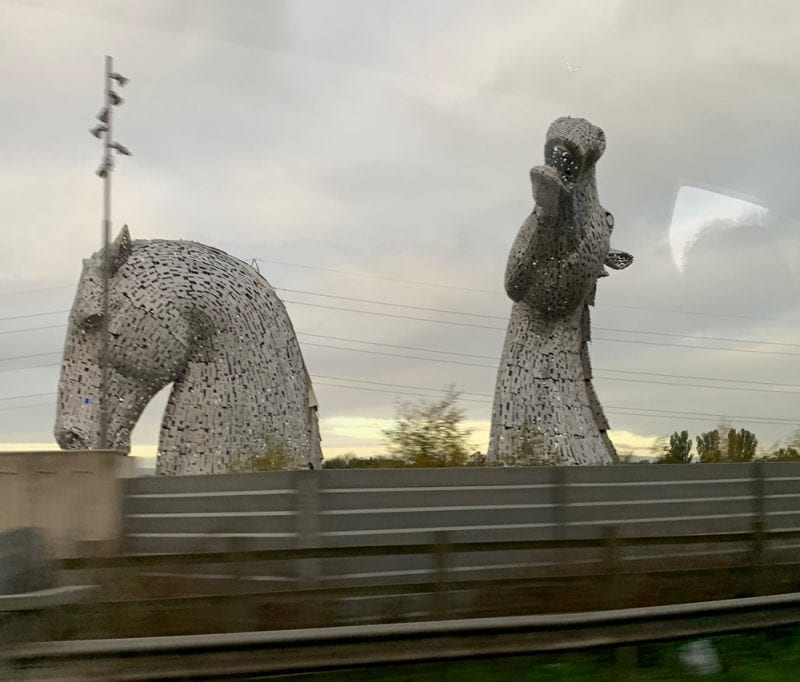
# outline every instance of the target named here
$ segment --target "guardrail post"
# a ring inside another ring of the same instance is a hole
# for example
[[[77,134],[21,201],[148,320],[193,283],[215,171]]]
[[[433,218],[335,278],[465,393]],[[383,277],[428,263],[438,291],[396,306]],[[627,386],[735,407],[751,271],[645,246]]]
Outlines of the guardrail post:
[[[620,564],[618,531],[616,527],[612,526],[607,526],[603,528],[603,533],[605,541],[605,568],[607,579],[605,582],[607,591],[604,600],[609,608],[614,609],[622,608],[621,601]]]
[[[763,595],[764,579],[763,575],[766,534],[766,514],[764,461],[758,460],[751,463],[751,485],[753,505],[752,520],[752,536],[753,540],[751,561],[752,569],[752,590],[755,595]]]
[[[319,524],[318,470],[301,470],[294,473],[295,489],[297,504],[296,510],[297,514],[297,545],[301,548],[310,548],[318,545]],[[296,572],[299,587],[304,588],[315,586],[319,578],[319,559],[302,559],[297,561]]]
[[[446,531],[438,531],[434,533],[434,583],[435,581],[432,603],[432,610],[431,615],[433,619],[442,619],[446,618],[448,609],[448,597],[447,590],[448,554],[450,550],[450,532]]]
[[[608,592],[606,598],[607,608],[614,609],[623,608],[622,586],[620,573],[621,563],[619,533],[617,528],[613,526],[608,526],[603,529],[605,544],[605,563],[607,575],[606,583]],[[636,646],[621,646],[614,649],[615,668],[617,680],[638,680],[637,670],[638,666]]]
[[[243,562],[238,556],[247,548],[243,538],[239,537],[228,537],[225,544],[228,555],[231,560],[226,567],[226,571],[233,579],[235,588],[238,592],[244,589],[245,567]]]
[[[567,484],[566,482],[567,466],[556,466],[551,468],[551,487],[552,521],[554,527],[553,534],[555,540],[562,540],[566,539],[567,521]]]
[[[239,537],[228,537],[225,543],[225,551],[227,555],[227,562],[221,567],[222,571],[231,577],[231,593],[240,594],[252,589],[252,582],[249,586],[245,578],[252,575],[252,568],[245,566],[244,555],[247,547],[245,538]],[[257,627],[258,618],[252,604],[244,608],[238,599],[229,599],[219,603],[216,607],[229,623],[235,623],[238,629],[245,630]]]
[[[567,472],[568,466],[552,466],[550,473],[550,484],[551,522],[553,526],[552,538],[557,541],[563,541],[567,539],[568,516],[568,499]],[[555,559],[556,564],[563,569],[573,562],[575,553],[564,547],[553,550],[552,555]]]

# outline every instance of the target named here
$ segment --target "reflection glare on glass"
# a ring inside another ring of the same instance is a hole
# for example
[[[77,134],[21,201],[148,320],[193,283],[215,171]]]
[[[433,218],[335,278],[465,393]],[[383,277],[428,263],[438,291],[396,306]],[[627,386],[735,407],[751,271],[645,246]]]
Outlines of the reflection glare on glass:
[[[676,195],[668,235],[668,240],[673,260],[676,266],[682,273],[685,269],[687,255],[693,245],[703,234],[713,230],[724,230],[739,226],[746,222],[751,225],[766,225],[770,213],[768,209],[750,201],[717,191],[685,185],[680,187]]]

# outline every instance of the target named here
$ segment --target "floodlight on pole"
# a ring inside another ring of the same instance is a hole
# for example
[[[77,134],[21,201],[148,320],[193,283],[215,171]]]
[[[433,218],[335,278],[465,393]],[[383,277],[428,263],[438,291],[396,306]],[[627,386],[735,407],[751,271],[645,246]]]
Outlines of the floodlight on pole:
[[[127,156],[131,156],[131,152],[124,145],[115,142],[111,144],[110,143],[109,148],[113,149],[119,153],[119,154]]]
[[[109,283],[111,272],[110,243],[111,227],[111,177],[114,166],[112,150],[129,157],[131,152],[124,145],[113,141],[112,132],[113,107],[123,104],[123,100],[112,88],[112,81],[116,81],[120,87],[125,86],[130,80],[126,77],[113,71],[113,59],[106,55],[104,74],[104,105],[95,118],[101,122],[89,131],[94,137],[103,140],[103,158],[96,173],[103,181],[102,251],[103,255],[102,272],[102,307],[101,318],[102,326],[100,362],[101,376],[99,407],[100,433],[99,443],[100,449],[109,449],[108,436],[109,415],[108,386],[110,377],[109,348]]]

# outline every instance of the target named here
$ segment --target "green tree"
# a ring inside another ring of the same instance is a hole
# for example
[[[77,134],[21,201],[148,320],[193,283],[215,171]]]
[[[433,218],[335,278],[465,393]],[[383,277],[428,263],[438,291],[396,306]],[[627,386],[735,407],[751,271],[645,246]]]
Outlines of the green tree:
[[[464,466],[473,448],[469,441],[472,430],[461,427],[465,412],[455,404],[460,394],[452,386],[447,388],[445,396],[437,400],[422,399],[417,401],[399,403],[396,410],[396,422],[394,426],[382,431],[388,442],[388,451],[391,456],[402,458],[410,467],[425,467]]]
[[[662,451],[662,454],[658,461],[660,463],[690,463],[692,460],[692,442],[687,430],[679,432],[675,431],[669,438],[668,442]]]
[[[620,451],[618,454],[618,464],[629,464],[638,463],[632,450],[628,450],[624,451]]]
[[[264,453],[246,458],[238,457],[233,460],[228,469],[230,473],[242,473],[287,470],[293,468],[293,457],[286,444],[281,438],[269,434],[265,440],[265,448]]]
[[[800,461],[800,451],[794,447],[790,446],[778,448],[768,453],[764,458],[765,461]]]
[[[786,442],[785,447],[794,449],[800,451],[800,429],[797,429],[790,435]]]
[[[650,452],[656,456],[660,459],[668,449],[669,445],[669,437],[665,435],[661,435],[655,439],[650,447]]]
[[[751,431],[741,428],[738,432],[732,428],[728,431],[727,438],[727,445],[726,460],[730,462],[748,462],[753,460],[755,456],[758,443],[756,436]]]
[[[486,466],[486,454],[477,451],[470,455],[465,464],[465,466],[470,467],[481,467]]]
[[[793,432],[786,440],[784,445],[780,445],[780,442],[776,442],[770,447],[766,448],[766,452],[762,452],[762,458],[766,461],[800,461],[800,429]]]
[[[382,456],[359,457],[352,453],[346,453],[342,456],[325,459],[323,463],[323,468],[328,469],[370,469],[393,468],[402,468],[406,467],[406,462],[402,458]]]
[[[723,461],[720,434],[718,430],[715,430],[703,433],[696,437],[696,444],[699,462],[704,463],[717,463]]]

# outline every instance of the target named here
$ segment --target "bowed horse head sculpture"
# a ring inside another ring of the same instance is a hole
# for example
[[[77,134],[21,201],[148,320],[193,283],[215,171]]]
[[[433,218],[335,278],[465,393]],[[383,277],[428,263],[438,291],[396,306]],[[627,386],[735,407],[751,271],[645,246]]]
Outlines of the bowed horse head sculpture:
[[[131,240],[126,226],[109,248],[110,269],[107,332],[107,448],[128,452],[132,430],[147,403],[162,387],[173,384],[160,430],[157,474],[218,473],[228,471],[232,464],[279,449],[282,468],[303,468],[321,463],[317,418],[310,381],[290,319],[272,287],[253,268],[217,249],[193,242],[157,240]],[[64,449],[92,449],[100,446],[103,328],[103,253],[102,249],[85,262],[70,316],[59,386],[55,437]]]

